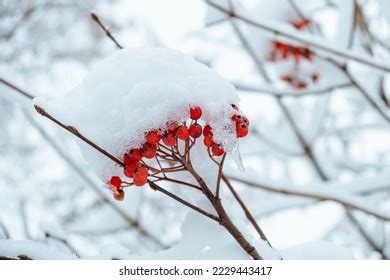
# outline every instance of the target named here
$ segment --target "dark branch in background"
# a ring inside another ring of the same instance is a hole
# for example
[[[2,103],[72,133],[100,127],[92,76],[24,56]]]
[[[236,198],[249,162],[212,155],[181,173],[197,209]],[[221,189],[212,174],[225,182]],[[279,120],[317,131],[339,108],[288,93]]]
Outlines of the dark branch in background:
[[[80,255],[74,247],[65,239],[54,235],[48,232],[45,232],[45,238],[56,240],[57,242],[61,243],[66,247],[75,255],[76,255],[79,259]]]
[[[118,43],[118,42],[114,37],[109,29],[103,24],[98,16],[93,12],[91,12],[90,15],[92,20],[98,24],[105,33],[107,37],[108,37],[115,43],[118,48],[123,49],[122,45]]]
[[[320,201],[326,200],[336,202],[349,209],[355,209],[363,212],[369,215],[371,215],[379,219],[386,221],[390,221],[390,216],[380,212],[373,211],[353,202],[345,200],[336,196],[332,196],[325,194],[320,194],[302,191],[300,190],[294,190],[288,189],[281,187],[275,187],[268,185],[262,184],[248,180],[242,179],[238,177],[227,176],[232,180],[245,184],[252,187],[262,189],[268,191],[285,195],[290,195],[308,198]]]
[[[367,241],[368,245],[380,254],[382,259],[385,260],[389,260],[390,258],[390,257],[386,255],[385,250],[379,246],[376,242],[365,230],[354,215],[350,212],[346,212],[347,216],[352,223],[354,224],[355,228],[357,228],[362,237]]]
[[[138,221],[130,216],[115,203],[106,197],[100,186],[96,185],[93,181],[78,165],[72,158],[67,155],[51,136],[46,133],[30,114],[28,111],[24,110],[27,119],[33,127],[34,126],[41,135],[50,145],[56,152],[84,181],[100,198],[104,202],[109,206],[119,215],[125,220],[129,227],[133,228],[142,236],[150,240],[160,247],[163,248],[168,248],[168,246],[162,243],[158,238],[154,236],[141,226]],[[14,90],[19,93],[33,100],[34,96],[28,93],[17,86],[1,78],[0,81]]]
[[[3,223],[1,221],[0,224],[0,229],[2,233],[5,238],[5,239],[9,239],[10,237],[10,235],[7,229]]]

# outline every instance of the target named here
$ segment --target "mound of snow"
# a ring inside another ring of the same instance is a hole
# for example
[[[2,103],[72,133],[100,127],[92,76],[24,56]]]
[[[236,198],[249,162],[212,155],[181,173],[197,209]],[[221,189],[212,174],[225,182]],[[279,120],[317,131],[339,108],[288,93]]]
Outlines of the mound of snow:
[[[36,99],[35,103],[43,107],[51,114],[66,124],[76,127],[81,133],[97,144],[116,156],[120,157],[131,148],[139,147],[144,140],[144,133],[153,129],[163,128],[167,126],[167,122],[182,121],[188,118],[190,106],[200,106],[203,111],[202,119],[213,127],[214,137],[216,141],[221,143],[227,151],[232,150],[237,141],[234,127],[229,117],[234,113],[231,104],[237,104],[239,100],[232,85],[221,78],[215,71],[196,61],[191,57],[177,51],[161,48],[123,49],[101,62],[85,79],[81,84],[65,95],[52,100],[48,100],[41,98]],[[121,174],[120,169],[112,162],[87,145],[81,142],[81,148],[84,158],[104,181],[114,174]]]
[[[48,247],[47,245],[29,240],[0,240],[0,255],[8,257],[16,258],[20,255],[26,255],[32,259],[41,260],[61,260],[78,259],[75,255],[65,252],[61,251],[57,248]]]

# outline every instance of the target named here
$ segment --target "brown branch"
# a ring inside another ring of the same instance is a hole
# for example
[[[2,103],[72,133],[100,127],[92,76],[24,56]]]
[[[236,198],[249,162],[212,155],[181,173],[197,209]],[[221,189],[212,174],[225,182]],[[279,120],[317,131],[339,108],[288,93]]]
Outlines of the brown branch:
[[[238,193],[236,191],[231,183],[227,177],[223,174],[222,177],[225,183],[231,192],[234,197],[241,207],[245,214],[247,218],[258,233],[261,239],[267,242],[272,249],[272,246],[265,234],[262,230],[244,202],[242,200]]]
[[[102,23],[100,19],[97,15],[96,13],[92,12],[90,14],[92,20],[98,24],[101,29],[105,32],[106,36],[112,40],[116,45],[119,49],[123,49],[123,47],[115,38],[109,29]]]
[[[129,227],[133,228],[142,236],[150,240],[160,247],[163,248],[168,248],[168,246],[161,242],[159,239],[143,228],[137,220],[130,216],[121,208],[116,204],[106,197],[100,187],[95,184],[90,178],[78,165],[74,160],[65,153],[62,149],[42,128],[28,112],[24,111],[26,118],[36,129],[47,142],[56,152],[84,181],[100,198],[104,202],[116,212],[127,223]],[[7,81],[1,79],[0,82],[2,82],[6,85],[18,92],[32,99],[34,96],[28,93],[17,86]]]
[[[188,202],[174,194],[162,188],[155,183],[156,182],[148,181],[149,185],[153,190],[158,191],[166,195],[184,205],[205,216],[215,221],[220,222],[220,219],[216,216]]]
[[[47,118],[56,124],[68,131],[81,140],[108,158],[115,162],[119,165],[123,167],[124,167],[124,163],[116,157],[114,156],[110,153],[96,144],[92,141],[80,133],[76,128],[72,126],[66,125],[51,115],[38,105],[34,105],[35,110],[41,115]]]
[[[228,176],[229,179],[245,184],[248,186],[268,191],[285,195],[290,195],[308,198],[313,199],[319,201],[332,201],[342,205],[349,209],[355,209],[382,220],[386,221],[390,221],[390,216],[373,210],[357,204],[353,202],[337,197],[325,194],[319,194],[296,190],[287,189],[282,187],[275,187],[268,185],[264,184],[260,184],[252,181],[232,176]]]
[[[387,256],[383,249],[377,244],[375,240],[371,238],[371,237],[365,230],[354,215],[349,211],[347,211],[346,214],[348,218],[353,224],[358,231],[365,240],[367,241],[368,245],[380,254],[382,259],[385,260],[389,260],[389,256]]]
[[[220,196],[220,187],[221,179],[223,175],[222,170],[223,172],[223,165],[226,157],[226,153],[225,153],[222,158],[219,164],[218,165],[218,171],[216,187],[216,198],[219,198]]]
[[[80,255],[74,247],[65,239],[54,235],[49,233],[50,232],[45,232],[45,237],[48,238],[55,240],[65,245],[73,254],[79,258],[80,256]]]

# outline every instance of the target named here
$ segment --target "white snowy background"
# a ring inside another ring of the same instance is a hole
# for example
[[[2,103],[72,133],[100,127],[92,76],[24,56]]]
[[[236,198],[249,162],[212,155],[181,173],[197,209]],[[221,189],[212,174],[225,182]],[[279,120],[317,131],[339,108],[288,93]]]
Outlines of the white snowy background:
[[[110,29],[121,44],[127,47],[165,47],[179,50],[212,68],[226,80],[234,84],[241,100],[240,107],[251,121],[250,135],[238,144],[246,171],[242,173],[232,159],[228,161],[225,170],[274,247],[274,253],[258,240],[255,247],[267,258],[306,259],[388,259],[390,255],[390,140],[389,120],[390,75],[382,70],[319,51],[319,55],[345,64],[358,87],[354,86],[344,72],[326,60],[316,57],[312,63],[302,62],[304,71],[319,72],[319,81],[300,91],[279,80],[279,76],[293,67],[288,62],[272,63],[265,59],[274,35],[237,20],[232,21],[202,0],[63,1],[33,0],[10,1],[2,0],[0,6],[0,78],[12,82],[33,95],[54,99],[76,87],[98,62],[116,52],[116,47],[90,18],[89,13],[93,10]],[[23,254],[34,259],[113,258],[136,259],[236,259],[249,257],[230,240],[223,229],[148,187],[127,190],[125,202],[117,202],[83,158],[73,136],[35,114],[30,101],[0,83],[0,256],[13,258]],[[388,65],[390,45],[390,8],[387,0],[334,0],[296,1],[295,0],[233,1],[236,12],[255,20],[295,34],[300,33],[287,23],[303,15],[315,21],[315,26],[304,34],[327,45],[361,55]],[[254,236],[236,205],[229,203],[232,215],[250,235]],[[318,166],[314,166],[296,135],[298,129],[313,154]],[[261,62],[270,80],[260,74],[248,47]],[[355,22],[357,6],[360,10],[367,28]],[[171,190],[191,200],[191,195],[170,186]],[[159,240],[155,241],[140,232],[140,227]],[[223,0],[214,2],[228,9],[228,2]],[[361,92],[359,86],[368,95],[376,109]],[[281,108],[288,108],[290,122]],[[282,106],[274,95],[281,95]],[[137,220],[140,226],[134,226],[130,221]]]

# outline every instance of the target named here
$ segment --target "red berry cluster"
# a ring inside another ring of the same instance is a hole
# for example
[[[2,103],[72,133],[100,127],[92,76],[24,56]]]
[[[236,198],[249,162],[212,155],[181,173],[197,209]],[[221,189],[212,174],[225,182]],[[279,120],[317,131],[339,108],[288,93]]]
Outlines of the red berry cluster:
[[[314,57],[314,53],[310,49],[303,47],[296,46],[278,41],[272,41],[272,45],[271,50],[269,57],[270,61],[284,60],[293,59],[296,66],[300,63],[303,58],[311,62],[312,62]],[[308,75],[304,75],[297,73],[299,72],[297,67],[294,67],[293,71],[290,73],[281,75],[280,78],[283,81],[287,83],[291,86],[299,90],[304,89],[311,83],[316,83],[319,78],[319,74],[315,72],[311,73],[309,77],[305,77]],[[300,20],[289,22],[298,30],[302,30],[309,27],[313,23],[309,18],[303,18]]]
[[[174,150],[179,141],[186,141],[193,144],[203,133],[204,139],[203,143],[207,148],[211,156],[222,156],[225,152],[222,146],[214,141],[213,136],[212,127],[207,123],[203,128],[199,121],[202,116],[202,109],[198,106],[190,107],[189,114],[190,120],[179,125],[177,122],[168,123],[165,129],[151,130],[145,134],[145,141],[140,148],[130,150],[124,154],[123,159],[124,166],[123,173],[126,177],[131,178],[133,182],[131,183],[124,182],[119,176],[112,176],[108,184],[117,200],[123,200],[124,196],[123,187],[132,185],[139,186],[145,185],[148,181],[150,168],[143,159],[152,159],[159,156],[159,148],[163,147]],[[246,117],[239,114],[237,105],[231,105],[237,112],[231,118],[236,126],[236,134],[238,138],[245,137],[248,133],[249,125],[249,121]]]
[[[289,60],[287,59],[292,58],[294,59],[296,63],[299,63],[301,59],[306,59],[310,61],[312,61],[314,56],[313,52],[309,49],[308,48],[295,46],[278,41],[273,41],[272,44],[272,48],[270,56],[270,60],[272,61],[281,60]]]

